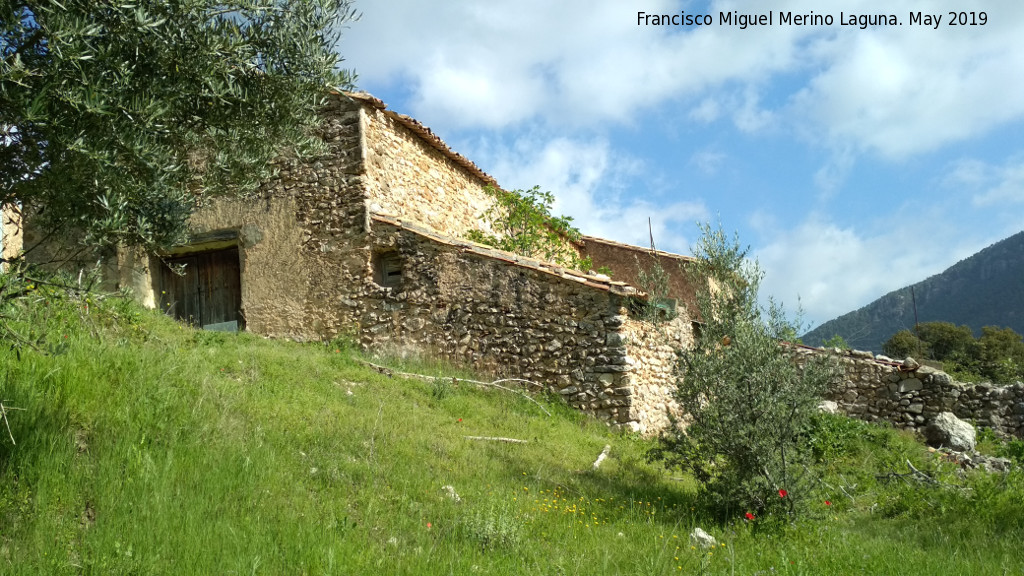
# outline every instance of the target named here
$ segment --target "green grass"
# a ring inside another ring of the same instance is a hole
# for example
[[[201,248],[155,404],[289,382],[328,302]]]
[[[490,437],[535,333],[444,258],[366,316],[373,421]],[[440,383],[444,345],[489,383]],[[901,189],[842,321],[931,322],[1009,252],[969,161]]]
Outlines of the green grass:
[[[383,376],[357,362],[360,357],[341,343],[305,344],[266,340],[253,335],[198,332],[115,299],[97,302],[54,298],[9,307],[5,314],[31,344],[0,349],[0,399],[8,408],[14,445],[0,429],[0,574],[841,574],[1016,574],[1024,571],[1024,481],[1021,474],[959,477],[908,436],[842,419],[827,419],[813,434],[827,465],[824,492],[834,504],[794,524],[742,520],[743,510],[713,511],[702,505],[694,483],[645,460],[650,441],[616,433],[550,399],[541,399],[552,417],[527,400],[504,391]],[[938,488],[907,480],[880,481],[878,474],[905,471],[908,457],[919,468],[962,488]],[[690,548],[688,533],[700,525],[723,544],[710,553]],[[443,365],[406,360],[393,366],[408,371],[471,375]],[[523,438],[527,444],[467,440],[466,435]],[[606,443],[612,446],[609,459],[595,472],[588,470]]]

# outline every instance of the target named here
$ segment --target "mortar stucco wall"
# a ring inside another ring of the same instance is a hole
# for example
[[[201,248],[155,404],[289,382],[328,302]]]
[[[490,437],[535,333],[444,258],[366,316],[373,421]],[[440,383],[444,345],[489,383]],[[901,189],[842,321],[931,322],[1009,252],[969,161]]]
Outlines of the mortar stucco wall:
[[[236,232],[240,263],[242,313],[248,330],[271,337],[309,338],[313,336],[305,325],[305,310],[310,284],[303,280],[312,274],[311,262],[301,250],[304,230],[297,223],[297,203],[294,195],[286,194],[253,199],[218,199],[194,214],[190,224],[193,234],[199,235],[228,230]]]
[[[628,356],[633,362],[631,371],[623,384],[632,388],[631,421],[639,423],[638,431],[644,434],[652,434],[671,426],[670,417],[680,418],[685,414],[673,396],[677,379],[678,350],[692,348],[694,336],[691,319],[682,308],[678,316],[668,322],[654,323],[630,317],[623,326],[623,334]]]
[[[333,98],[326,107],[320,133],[328,147],[323,156],[299,161],[287,157],[279,160],[279,175],[248,198],[214,198],[195,211],[189,223],[192,237],[200,240],[207,234],[226,231],[235,233],[239,250],[242,312],[248,330],[267,336],[311,340],[331,337],[342,331],[355,317],[346,313],[348,297],[369,268],[365,234],[367,214],[360,123],[361,105],[341,98]],[[137,273],[119,275],[123,286],[131,286],[142,303],[154,305],[153,291],[160,291],[160,258],[146,258],[122,249],[122,261],[131,262]],[[203,243],[174,249],[174,255],[205,249]]]

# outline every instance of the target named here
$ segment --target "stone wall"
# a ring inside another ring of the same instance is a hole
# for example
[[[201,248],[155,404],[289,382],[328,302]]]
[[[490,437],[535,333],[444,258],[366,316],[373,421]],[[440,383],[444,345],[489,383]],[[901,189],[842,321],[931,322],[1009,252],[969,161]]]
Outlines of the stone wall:
[[[836,354],[844,369],[843,382],[831,392],[830,399],[837,402],[842,413],[868,421],[890,423],[897,427],[909,430],[920,430],[941,412],[952,412],[959,418],[972,421],[979,427],[989,427],[999,434],[1019,437],[1024,436],[1024,384],[1018,383],[1007,386],[996,386],[989,384],[967,384],[954,381],[948,374],[930,367],[920,365],[911,358],[898,363],[883,356],[874,357],[870,352],[852,351],[838,353],[822,349],[800,348],[800,353],[805,356],[812,354]]]
[[[20,254],[23,244],[22,228],[20,211],[13,206],[0,205],[0,260],[5,259],[11,259]]]
[[[471,229],[488,230],[479,218],[494,202],[482,189],[487,185],[497,186],[496,182],[469,162],[451,151],[427,129],[410,118],[396,114],[369,100],[364,100],[363,129],[365,133],[367,190],[371,211],[413,221],[446,235],[462,237]]]
[[[650,274],[656,264],[667,274],[667,296],[678,300],[678,305],[686,307],[692,315],[697,309],[695,298],[697,289],[689,275],[688,266],[693,262],[693,258],[660,251],[653,252],[649,249],[616,242],[596,237],[583,236],[581,252],[583,256],[591,258],[595,269],[606,266],[613,272],[611,277],[648,290],[652,287],[643,286],[640,278],[641,270]]]
[[[371,286],[359,300],[362,311],[360,334],[362,347],[400,352],[412,351],[449,359],[495,374],[526,378],[561,396],[572,406],[608,422],[638,431],[655,431],[667,399],[651,393],[661,385],[675,363],[670,344],[656,328],[630,316],[629,305],[636,292],[624,283],[603,281],[595,276],[579,275],[545,263],[434,234],[429,229],[381,216],[373,217],[373,250],[398,253],[402,263],[401,285],[393,288]],[[693,337],[688,319],[680,319],[673,325],[672,336],[680,341]]]
[[[670,426],[670,415],[679,418],[683,416],[682,410],[672,395],[676,385],[678,356],[677,350],[690,348],[693,344],[694,333],[691,320],[683,308],[679,308],[679,315],[670,321],[656,324],[634,317],[626,320],[623,329],[627,357],[632,361],[631,370],[625,375],[624,382],[632,391],[631,420],[640,424],[633,429],[644,434],[653,434]]]

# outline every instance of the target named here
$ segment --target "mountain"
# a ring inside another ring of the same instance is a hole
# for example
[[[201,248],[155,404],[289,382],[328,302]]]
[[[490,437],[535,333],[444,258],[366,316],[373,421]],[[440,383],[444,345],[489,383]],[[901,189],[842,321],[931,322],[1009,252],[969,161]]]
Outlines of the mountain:
[[[952,266],[943,272],[912,286],[916,299],[919,322],[944,321],[971,327],[978,336],[981,327],[991,325],[1010,328],[1024,334],[1024,231],[990,246]],[[914,327],[914,309],[910,286],[889,293],[864,307],[826,322],[803,336],[801,340],[810,345],[818,345],[838,333],[853,348],[880,352],[884,342],[900,329]]]

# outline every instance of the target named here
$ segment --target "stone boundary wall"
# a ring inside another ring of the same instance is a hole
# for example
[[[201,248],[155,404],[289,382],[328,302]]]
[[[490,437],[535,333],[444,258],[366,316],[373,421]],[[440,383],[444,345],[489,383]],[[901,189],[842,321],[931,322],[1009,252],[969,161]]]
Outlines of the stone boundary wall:
[[[838,403],[840,411],[850,416],[872,422],[887,422],[899,428],[916,431],[925,428],[940,412],[951,412],[961,419],[972,421],[977,427],[988,427],[998,434],[1006,436],[1024,437],[1024,384],[1020,383],[1004,386],[996,386],[988,383],[970,384],[957,382],[944,372],[918,363],[910,358],[899,362],[863,351],[845,351],[799,347],[797,352],[805,358],[814,354],[829,354],[837,356],[844,370],[843,381],[829,394],[829,399]]]
[[[561,395],[568,404],[609,423],[640,432],[654,432],[660,427],[667,398],[660,395],[661,377],[671,372],[675,357],[663,331],[630,316],[629,304],[636,291],[622,283],[602,283],[596,276],[576,275],[557,267],[466,242],[432,235],[429,231],[381,216],[373,217],[373,249],[398,252],[402,261],[402,285],[393,288],[375,287],[359,300],[365,306],[360,322],[360,344],[365,348],[422,353],[448,359],[499,375],[526,378],[542,384],[544,390]],[[681,342],[693,337],[688,319],[676,319],[674,338]],[[657,386],[659,394],[648,393]]]

